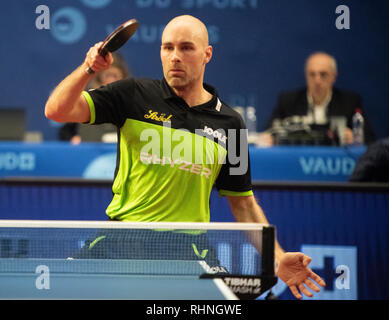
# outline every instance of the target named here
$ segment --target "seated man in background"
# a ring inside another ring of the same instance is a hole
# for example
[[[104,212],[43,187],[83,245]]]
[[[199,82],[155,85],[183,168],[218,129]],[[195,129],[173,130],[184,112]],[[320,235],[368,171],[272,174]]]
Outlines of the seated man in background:
[[[336,60],[331,56],[323,52],[316,52],[309,56],[305,65],[305,74],[307,87],[298,90],[281,93],[276,107],[267,126],[267,131],[261,136],[264,145],[285,144],[306,144],[335,145],[352,144],[354,141],[352,129],[352,118],[358,108],[362,110],[361,97],[357,94],[341,90],[334,87],[337,76],[337,67]],[[364,140],[367,145],[374,141],[375,136],[364,113]]]
[[[92,142],[104,142],[104,134],[107,138],[107,142],[113,142],[111,136],[114,135],[116,141],[117,128],[111,124],[104,124],[96,126],[90,126],[85,124],[71,123],[66,123],[59,129],[59,139],[62,141],[70,141],[72,144],[77,145],[83,141]],[[114,62],[109,69],[105,70],[98,74],[91,81],[88,85],[88,89],[96,89],[116,81],[131,77],[130,76],[130,71],[122,56],[118,53],[113,53]]]

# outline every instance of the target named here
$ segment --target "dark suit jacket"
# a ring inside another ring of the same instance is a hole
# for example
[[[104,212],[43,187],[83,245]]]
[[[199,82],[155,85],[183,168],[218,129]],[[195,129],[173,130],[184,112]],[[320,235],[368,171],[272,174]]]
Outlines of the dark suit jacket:
[[[307,88],[292,91],[284,92],[279,95],[277,105],[268,123],[266,129],[270,128],[274,119],[281,119],[295,115],[303,116],[308,114]],[[347,127],[352,128],[352,118],[357,108],[363,109],[360,95],[353,93],[333,88],[332,98],[327,109],[327,115],[329,119],[332,116],[343,116],[347,118]],[[375,141],[375,135],[371,127],[366,114],[362,111],[365,121],[364,129],[365,135],[365,143],[369,144]]]

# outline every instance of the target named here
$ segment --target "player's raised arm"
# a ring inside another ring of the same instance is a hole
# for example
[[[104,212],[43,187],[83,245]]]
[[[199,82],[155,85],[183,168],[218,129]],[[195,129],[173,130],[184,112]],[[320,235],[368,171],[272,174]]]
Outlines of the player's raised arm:
[[[110,52],[103,58],[98,52],[98,50],[103,43],[101,42],[90,48],[82,65],[75,70],[60,83],[51,94],[45,106],[45,116],[50,119],[59,122],[88,122],[90,119],[90,112],[88,104],[82,93],[86,86],[93,76],[100,72],[109,68],[113,62],[113,58]],[[90,74],[86,72],[89,67],[94,70],[95,74]]]

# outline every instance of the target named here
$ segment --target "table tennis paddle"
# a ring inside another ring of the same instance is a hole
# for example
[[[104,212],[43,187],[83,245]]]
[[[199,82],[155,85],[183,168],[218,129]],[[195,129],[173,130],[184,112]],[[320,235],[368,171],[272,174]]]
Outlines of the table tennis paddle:
[[[99,50],[99,55],[105,57],[109,52],[113,52],[117,50],[125,44],[132,36],[136,31],[138,29],[139,23],[136,19],[132,19],[127,21],[118,27],[104,40],[103,44]],[[90,74],[92,74],[95,72],[89,66],[86,71]]]

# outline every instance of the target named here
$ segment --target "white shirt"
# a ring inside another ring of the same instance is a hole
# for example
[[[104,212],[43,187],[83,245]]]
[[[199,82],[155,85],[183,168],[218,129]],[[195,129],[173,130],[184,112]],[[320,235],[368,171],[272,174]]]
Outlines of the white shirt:
[[[309,124],[317,124],[322,125],[328,123],[327,112],[327,108],[331,100],[332,96],[332,91],[328,94],[321,104],[317,104],[315,105],[312,97],[307,90],[308,111],[307,118],[306,120],[308,125]]]

